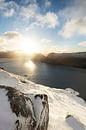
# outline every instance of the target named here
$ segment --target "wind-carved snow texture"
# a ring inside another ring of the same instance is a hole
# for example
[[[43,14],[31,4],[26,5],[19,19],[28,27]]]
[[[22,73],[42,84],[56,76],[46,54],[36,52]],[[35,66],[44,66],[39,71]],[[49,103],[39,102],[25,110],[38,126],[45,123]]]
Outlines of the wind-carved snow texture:
[[[68,115],[66,119],[67,123],[75,130],[85,130],[84,126],[82,126],[84,125],[80,123],[77,119],[70,115]]]
[[[47,130],[49,117],[49,110],[48,103],[48,99],[47,95],[27,95],[27,96],[20,92],[20,91],[13,88],[0,85],[0,118],[0,130]],[[37,108],[39,108],[37,113],[37,111],[35,105],[35,100],[36,102]],[[37,119],[37,115],[38,117],[40,119]]]
[[[81,98],[76,95],[80,94],[74,91],[75,90],[69,89],[69,88],[65,90],[52,88],[34,83],[28,80],[24,77],[23,77],[9,73],[3,70],[0,70],[0,85],[8,86],[13,88],[19,90],[20,93],[24,93],[25,100],[27,105],[25,106],[30,106],[29,110],[30,109],[31,110],[33,119],[37,118],[36,119],[36,128],[35,130],[44,124],[45,124],[45,119],[48,123],[48,110],[49,112],[49,117],[48,130],[79,130],[78,128],[82,128],[80,130],[86,130],[86,102]],[[14,112],[13,113],[10,107],[10,103],[9,103],[6,95],[8,91],[3,89],[1,89],[0,96],[0,130],[16,130],[14,123],[15,122],[16,122],[18,126],[18,122],[15,121],[18,120],[19,120],[22,125],[22,130],[27,130],[27,122],[29,122],[31,118],[29,116],[28,120],[27,118],[22,116],[23,115],[19,114],[18,118]],[[35,109],[35,113],[34,111],[30,101],[27,101],[26,98],[30,98],[33,103],[34,109]],[[48,104],[46,99],[48,95]],[[42,102],[46,101],[46,105]],[[47,124],[46,122],[45,129],[47,126]],[[49,103],[49,110],[48,108],[47,110],[48,106]],[[45,109],[42,108],[45,106]],[[41,112],[41,116],[40,118],[40,114]],[[10,125],[8,125],[9,123],[10,121]],[[23,99],[22,97],[21,102]],[[15,128],[15,129],[13,129],[11,128]],[[41,130],[43,130],[42,127]],[[39,124],[40,121],[40,126]],[[77,124],[75,125],[72,124]],[[43,99],[42,97],[43,95]]]

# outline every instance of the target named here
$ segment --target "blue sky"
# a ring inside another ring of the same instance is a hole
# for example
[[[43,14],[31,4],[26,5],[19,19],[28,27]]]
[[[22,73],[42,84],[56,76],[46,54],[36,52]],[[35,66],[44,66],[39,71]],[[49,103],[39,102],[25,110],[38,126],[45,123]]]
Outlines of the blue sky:
[[[0,0],[0,50],[22,50],[23,52],[23,48],[24,46],[25,50],[30,51],[30,49],[32,49],[33,53],[34,51],[46,53],[53,52],[69,52],[86,51],[86,13],[85,15],[86,9],[86,0]]]

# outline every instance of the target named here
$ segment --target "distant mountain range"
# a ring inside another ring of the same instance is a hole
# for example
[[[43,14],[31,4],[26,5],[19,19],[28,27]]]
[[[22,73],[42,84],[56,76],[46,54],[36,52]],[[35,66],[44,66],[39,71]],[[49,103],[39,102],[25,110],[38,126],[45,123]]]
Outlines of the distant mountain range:
[[[0,58],[21,58],[22,56],[22,59],[27,59],[27,58],[31,59],[35,62],[42,62],[54,65],[65,65],[77,67],[86,68],[86,52],[82,52],[70,53],[50,53],[46,56],[44,56],[44,55],[40,53],[36,54],[33,55],[33,57],[29,55],[21,53],[9,51],[7,52],[0,52]]]
[[[86,68],[86,52],[79,52],[77,53],[50,53],[46,56],[42,55],[43,54],[38,54],[33,57],[33,61],[38,61],[47,63],[55,65],[59,64],[60,65],[65,65],[77,67]]]

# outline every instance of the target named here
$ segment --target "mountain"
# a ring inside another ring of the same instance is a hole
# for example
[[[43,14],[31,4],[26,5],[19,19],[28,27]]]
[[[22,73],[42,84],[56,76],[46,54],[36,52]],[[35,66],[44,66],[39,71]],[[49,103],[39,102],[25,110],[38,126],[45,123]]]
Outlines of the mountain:
[[[0,130],[48,130],[86,130],[86,103],[83,99],[78,96],[80,94],[79,93],[69,88],[65,89],[67,90],[62,89],[58,89],[52,88],[34,83],[28,80],[24,77],[18,76],[20,75],[15,75],[4,70],[0,69]],[[48,121],[49,119],[49,123]],[[48,125],[48,129],[47,127]]]
[[[35,54],[32,59],[34,61],[44,62],[46,58],[43,54],[39,53],[37,54]]]
[[[29,54],[24,53],[20,51],[0,51],[0,58],[14,59],[16,58],[19,59],[31,58],[32,56]]]
[[[35,62],[42,62],[51,64],[56,65],[64,65],[71,66],[75,67],[86,68],[86,52],[69,53],[50,53],[46,56],[42,55],[44,54],[39,53],[31,55],[29,54],[25,54],[21,52],[18,52],[9,51],[5,52],[0,52],[0,58],[7,58],[7,60],[10,59],[8,60],[12,59],[16,59],[15,58],[24,60],[31,59]]]
[[[15,58],[16,57],[16,53],[12,51],[5,51],[7,52],[0,51],[0,58]]]
[[[37,55],[35,55],[35,61],[38,61],[47,63],[55,65],[64,65],[71,66],[75,67],[86,68],[86,52],[80,52],[76,53],[50,53],[45,57],[44,58],[42,54],[42,57],[41,54]]]
[[[17,83],[17,80],[14,76],[14,79],[10,73],[10,75],[7,73],[3,71],[3,73],[0,69],[0,76],[1,80],[0,84],[0,130],[33,130],[47,130],[49,118],[49,110],[48,99],[47,95],[43,94],[25,93],[12,85]],[[1,85],[4,83],[2,83],[5,77],[6,83],[5,85]],[[23,82],[22,79],[21,82]],[[8,84],[7,82],[8,80]],[[11,86],[10,84],[11,82]]]

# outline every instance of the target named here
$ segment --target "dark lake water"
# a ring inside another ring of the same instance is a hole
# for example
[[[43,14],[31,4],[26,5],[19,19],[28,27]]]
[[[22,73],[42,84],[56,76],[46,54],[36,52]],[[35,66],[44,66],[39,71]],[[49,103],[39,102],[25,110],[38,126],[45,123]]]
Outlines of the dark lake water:
[[[72,88],[77,91],[80,92],[80,96],[84,98],[86,101],[86,69],[77,68],[66,66],[56,65],[52,65],[44,63],[34,63],[30,61],[20,60],[14,60],[0,59],[0,66],[6,68],[4,69],[10,72],[12,72],[16,74],[26,76],[27,74],[27,78],[32,81],[36,83],[42,84],[45,85],[56,88]]]

